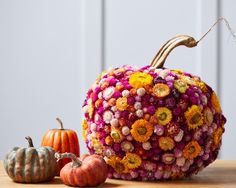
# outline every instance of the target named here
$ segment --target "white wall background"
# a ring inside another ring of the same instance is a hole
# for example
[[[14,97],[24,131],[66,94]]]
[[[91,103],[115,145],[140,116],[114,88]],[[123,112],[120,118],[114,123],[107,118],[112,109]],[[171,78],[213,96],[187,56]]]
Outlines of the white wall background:
[[[14,146],[26,146],[24,138],[27,134],[32,136],[36,145],[40,144],[42,136],[46,130],[57,127],[54,117],[59,116],[63,119],[65,127],[76,130],[79,136],[82,153],[86,152],[81,135],[81,125],[82,113],[81,106],[88,88],[102,70],[127,64],[141,66],[149,64],[155,54],[164,42],[178,34],[187,34],[193,36],[197,39],[222,15],[228,19],[232,26],[236,30],[236,14],[234,9],[236,1],[232,0],[219,1],[215,0],[182,0],[176,1],[164,0],[100,0],[94,1],[90,0],[70,1],[62,0],[40,1],[20,0],[0,0],[0,160],[7,151]],[[180,47],[173,51],[167,61],[167,67],[181,69],[200,76],[215,89],[220,96],[223,110],[228,120],[220,157],[224,159],[236,159],[236,151],[231,147],[236,141],[236,120],[234,112],[236,101],[234,94],[236,90],[234,86],[235,81],[234,72],[236,57],[236,45],[223,24],[214,29],[198,47],[191,49]]]

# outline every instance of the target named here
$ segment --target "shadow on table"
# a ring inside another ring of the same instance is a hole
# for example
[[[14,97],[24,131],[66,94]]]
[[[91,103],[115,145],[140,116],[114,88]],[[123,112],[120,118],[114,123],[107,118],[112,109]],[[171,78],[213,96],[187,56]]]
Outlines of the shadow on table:
[[[143,182],[138,182],[138,187],[144,186],[141,184],[145,184],[146,187],[150,182],[150,186],[154,184],[158,185],[168,185],[168,187],[173,187],[177,185],[190,187],[192,185],[236,185],[236,168],[234,167],[229,168],[221,167],[216,167],[212,168],[208,168],[204,170],[197,175],[193,176],[193,177],[180,180],[161,181]],[[111,180],[103,184],[103,187],[121,187],[125,185],[131,185],[134,181],[116,180]],[[137,180],[136,182],[135,180],[135,185],[137,185]]]
[[[52,184],[63,184],[63,183],[59,176],[56,176],[52,181],[48,182],[44,182],[41,184],[49,184],[47,183]]]

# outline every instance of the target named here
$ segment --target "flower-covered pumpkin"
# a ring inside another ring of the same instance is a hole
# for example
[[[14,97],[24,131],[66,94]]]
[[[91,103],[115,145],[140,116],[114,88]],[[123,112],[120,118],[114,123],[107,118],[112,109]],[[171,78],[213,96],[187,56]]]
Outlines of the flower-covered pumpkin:
[[[102,73],[89,90],[83,108],[85,117],[83,121],[83,134],[90,153],[102,155],[105,159],[108,165],[110,178],[119,178],[129,180],[145,180],[176,179],[186,177],[196,173],[214,161],[217,157],[226,120],[222,113],[221,107],[217,96],[210,86],[203,82],[199,77],[183,71],[175,70],[171,70],[163,67],[166,58],[172,49],[177,46],[182,45],[189,47],[196,46],[198,42],[191,37],[182,35],[169,40],[161,49],[152,62],[150,66],[139,68],[132,67],[127,65],[120,68],[116,68]]]

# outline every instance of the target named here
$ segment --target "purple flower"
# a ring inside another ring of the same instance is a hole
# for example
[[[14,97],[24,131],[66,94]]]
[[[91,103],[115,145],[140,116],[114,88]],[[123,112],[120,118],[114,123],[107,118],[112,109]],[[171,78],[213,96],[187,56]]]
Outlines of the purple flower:
[[[109,85],[111,86],[115,86],[117,82],[118,81],[114,78],[112,78],[111,80],[110,78]]]
[[[174,98],[173,97],[171,98],[167,98],[166,101],[165,99],[166,107],[171,108],[173,108],[175,106],[176,102]]]
[[[164,100],[158,100],[157,104],[159,108],[160,107],[161,107],[165,105],[165,104]]]
[[[94,90],[95,94],[97,94],[101,91],[100,87],[97,86]]]
[[[127,103],[130,105],[134,105],[135,101],[135,98],[133,97],[128,97],[127,99]]]
[[[147,108],[147,112],[152,115],[155,113],[155,107],[154,106],[150,106]]]
[[[161,77],[158,76],[154,78],[154,84],[161,83],[166,83],[166,80]]]
[[[191,97],[190,98],[190,102],[191,104],[195,104],[196,105],[200,103],[199,99],[197,97],[193,96]]]
[[[115,91],[115,93],[113,95],[114,98],[118,98],[122,96],[121,92],[117,91]]]
[[[170,88],[172,89],[173,87],[173,82],[172,81],[168,81],[167,84],[169,87]]]
[[[117,152],[120,151],[120,144],[116,143],[113,145],[114,152],[115,151]]]
[[[181,113],[181,109],[178,107],[174,109],[172,110],[174,111],[172,111],[175,116],[176,114],[176,116],[180,114]]]

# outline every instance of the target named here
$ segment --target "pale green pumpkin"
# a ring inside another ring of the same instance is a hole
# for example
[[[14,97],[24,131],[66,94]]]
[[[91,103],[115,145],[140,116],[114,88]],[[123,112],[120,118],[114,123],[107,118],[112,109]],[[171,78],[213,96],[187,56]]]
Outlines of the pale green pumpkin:
[[[45,181],[49,181],[53,179],[55,175],[56,163],[56,161],[54,157],[55,151],[50,147],[44,147],[34,148],[33,145],[32,141],[30,137],[26,137],[29,143],[29,148],[15,147],[9,152],[8,152],[4,160],[4,167],[7,173],[12,180],[16,182],[25,183],[36,183]]]

